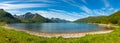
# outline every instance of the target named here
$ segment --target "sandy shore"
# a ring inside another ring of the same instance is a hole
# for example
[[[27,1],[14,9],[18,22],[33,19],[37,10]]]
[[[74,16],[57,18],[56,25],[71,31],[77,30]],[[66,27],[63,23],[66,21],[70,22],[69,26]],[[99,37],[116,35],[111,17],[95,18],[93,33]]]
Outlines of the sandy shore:
[[[83,37],[88,34],[103,34],[112,32],[114,30],[105,30],[103,31],[99,31],[89,32],[77,33],[70,33],[58,34],[53,34],[41,33],[36,33],[32,32],[34,33],[28,32],[26,33],[28,33],[39,36],[44,37],[50,37],[48,38],[53,37],[57,37],[70,38],[74,38]]]
[[[13,27],[7,26],[1,26],[8,29],[12,29],[18,31],[23,31],[29,34],[38,36],[43,37],[51,38],[52,37],[57,37],[70,38],[74,38],[83,37],[87,35],[88,34],[104,34],[112,32],[114,30],[103,30],[97,31],[87,32],[83,32],[71,33],[60,33],[62,34],[52,33],[54,34],[50,33],[52,34],[48,33],[38,32],[34,32],[30,31],[17,29]]]
[[[118,28],[120,26],[116,26],[111,24],[96,24],[103,27],[115,28]]]

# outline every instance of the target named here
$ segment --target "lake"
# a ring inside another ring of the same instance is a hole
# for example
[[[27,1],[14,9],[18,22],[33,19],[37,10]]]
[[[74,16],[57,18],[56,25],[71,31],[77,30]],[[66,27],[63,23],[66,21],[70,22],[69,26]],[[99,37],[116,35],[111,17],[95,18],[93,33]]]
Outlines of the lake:
[[[12,23],[14,24],[9,24],[9,26],[14,27],[18,29],[26,30],[30,31],[39,32],[52,33],[66,33],[79,32],[84,32],[95,31],[102,30],[106,30],[106,28],[101,26],[99,26],[95,24],[79,23]]]

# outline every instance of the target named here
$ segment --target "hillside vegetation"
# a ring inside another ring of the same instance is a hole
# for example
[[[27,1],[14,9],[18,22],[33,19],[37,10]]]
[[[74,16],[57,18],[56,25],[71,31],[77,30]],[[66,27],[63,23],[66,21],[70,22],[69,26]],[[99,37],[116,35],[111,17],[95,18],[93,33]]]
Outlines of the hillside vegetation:
[[[0,9],[0,22],[11,23],[21,22],[19,19],[15,18],[9,13],[5,11],[2,9]]]
[[[79,19],[73,22],[78,22],[81,23],[79,22],[86,23],[104,23],[102,22],[106,23],[106,20],[107,16],[92,16],[90,17]]]
[[[80,24],[80,22],[85,23],[104,23],[109,24],[107,23],[114,24],[120,24],[120,11],[118,11],[108,16],[95,16],[84,18],[76,20],[75,22],[79,22]]]
[[[111,23],[116,24],[120,24],[120,11],[119,11],[115,13],[110,15],[109,17],[108,15],[108,21]]]

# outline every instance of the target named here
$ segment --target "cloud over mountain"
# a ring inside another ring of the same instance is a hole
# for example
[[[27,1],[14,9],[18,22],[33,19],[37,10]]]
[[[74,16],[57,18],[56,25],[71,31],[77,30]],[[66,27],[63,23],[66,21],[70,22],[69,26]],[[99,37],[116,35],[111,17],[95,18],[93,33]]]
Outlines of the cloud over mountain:
[[[113,13],[114,12],[118,11],[120,6],[120,1],[110,0],[97,0],[99,1],[93,0],[76,0],[78,1],[74,0],[25,0],[27,1],[21,0],[16,0],[18,1],[14,0],[9,1],[11,0],[6,0],[2,1],[2,0],[0,2],[0,8],[5,9],[7,11],[12,13],[13,14],[20,14],[18,15],[28,12],[39,13],[45,17],[52,18],[50,17],[60,18],[73,21],[77,19],[86,17],[91,16],[107,15],[109,15]]]

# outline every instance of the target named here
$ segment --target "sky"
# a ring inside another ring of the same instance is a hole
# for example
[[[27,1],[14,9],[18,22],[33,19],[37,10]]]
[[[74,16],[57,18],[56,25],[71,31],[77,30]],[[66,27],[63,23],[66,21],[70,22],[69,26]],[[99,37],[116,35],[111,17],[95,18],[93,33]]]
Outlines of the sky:
[[[47,18],[59,18],[67,20],[73,21],[78,19],[87,17],[92,16],[108,15],[109,15],[119,10],[120,8],[120,0],[0,0],[0,9],[3,9],[7,11],[8,12],[9,12],[14,15],[16,14],[17,15],[22,15],[28,12],[37,13]]]

